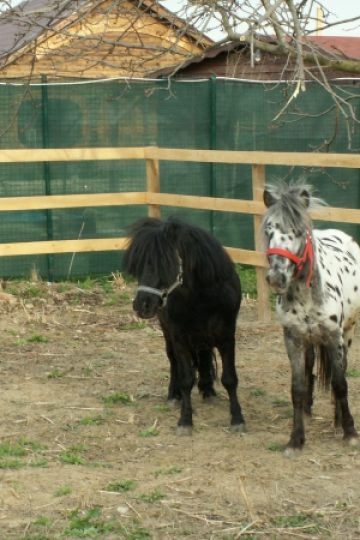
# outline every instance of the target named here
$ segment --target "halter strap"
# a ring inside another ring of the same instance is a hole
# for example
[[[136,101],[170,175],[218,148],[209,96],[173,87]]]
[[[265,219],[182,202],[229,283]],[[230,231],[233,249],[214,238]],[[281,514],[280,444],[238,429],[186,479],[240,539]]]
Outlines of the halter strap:
[[[137,288],[137,292],[140,291],[147,292],[159,296],[162,300],[162,307],[165,307],[169,294],[174,291],[177,287],[181,286],[183,282],[183,274],[182,261],[179,255],[179,269],[178,274],[174,283],[167,288],[159,289],[144,285],[139,285]]]
[[[309,261],[309,268],[307,277],[306,281],[306,285],[309,289],[312,279],[313,275],[314,259],[314,252],[311,234],[309,229],[307,229],[305,241],[305,245],[304,250],[302,256],[297,255],[288,250],[276,247],[272,248],[268,248],[266,252],[267,256],[275,255],[279,255],[288,259],[295,263],[297,271],[297,277],[303,269],[306,262]]]

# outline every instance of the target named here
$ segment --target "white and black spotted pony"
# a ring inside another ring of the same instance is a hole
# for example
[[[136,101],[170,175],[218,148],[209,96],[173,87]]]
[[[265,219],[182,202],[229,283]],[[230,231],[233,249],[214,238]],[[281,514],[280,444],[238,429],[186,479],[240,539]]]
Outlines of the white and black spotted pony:
[[[313,229],[308,209],[324,203],[312,197],[312,187],[298,183],[290,185],[267,186],[264,192],[264,202],[267,208],[262,226],[269,266],[266,278],[271,288],[277,295],[276,310],[283,327],[286,350],[291,364],[291,391],[293,407],[293,426],[286,454],[303,447],[305,440],[303,413],[311,414],[314,381],[313,366],[318,352],[320,381],[326,388],[331,384],[335,401],[335,425],[342,425],[344,439],[351,444],[357,444],[358,437],[348,403],[348,391],[346,379],[347,355],[352,340],[357,313],[360,309],[360,248],[352,238],[343,232],[335,229],[321,230]]]

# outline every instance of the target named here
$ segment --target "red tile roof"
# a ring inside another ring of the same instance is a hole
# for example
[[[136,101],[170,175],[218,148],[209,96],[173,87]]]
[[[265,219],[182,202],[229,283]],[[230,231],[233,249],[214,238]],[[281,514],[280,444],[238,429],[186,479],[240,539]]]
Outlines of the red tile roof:
[[[317,46],[322,48],[329,52],[334,53],[334,55],[339,56],[343,58],[345,57],[353,59],[360,60],[360,37],[338,36],[330,36],[320,35],[318,36],[308,36],[306,41],[309,41]]]

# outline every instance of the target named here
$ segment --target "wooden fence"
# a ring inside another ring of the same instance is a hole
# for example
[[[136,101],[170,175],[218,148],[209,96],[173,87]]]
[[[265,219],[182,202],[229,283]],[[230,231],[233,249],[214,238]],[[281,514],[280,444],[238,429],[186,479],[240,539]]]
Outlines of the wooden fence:
[[[0,211],[33,210],[141,204],[148,204],[148,215],[156,217],[160,217],[160,206],[172,206],[226,212],[236,212],[254,215],[254,227],[255,251],[225,247],[235,262],[256,266],[258,301],[258,315],[260,320],[265,321],[270,320],[269,296],[265,278],[266,260],[259,243],[261,220],[264,209],[262,195],[265,182],[265,165],[278,165],[316,167],[360,168],[360,154],[336,154],[226,151],[214,150],[174,149],[153,147],[137,148],[92,148],[0,150],[0,163],[19,162],[47,162],[105,160],[129,160],[133,159],[146,161],[147,191],[141,192],[111,193],[0,198]],[[253,200],[243,200],[161,193],[159,166],[160,160],[187,162],[199,162],[233,164],[250,164],[252,168],[252,186]],[[127,238],[106,238],[104,239],[88,239],[8,243],[0,244],[0,256],[5,256],[122,250],[126,246]],[[360,210],[326,207],[311,214],[318,220],[352,223],[360,223]]]

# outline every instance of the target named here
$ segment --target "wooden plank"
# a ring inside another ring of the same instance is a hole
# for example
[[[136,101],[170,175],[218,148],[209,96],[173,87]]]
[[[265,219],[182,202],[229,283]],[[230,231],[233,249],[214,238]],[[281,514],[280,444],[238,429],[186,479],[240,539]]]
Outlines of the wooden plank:
[[[159,164],[159,160],[150,159],[146,159],[146,165],[147,187],[147,194],[156,194],[160,192],[160,183]],[[149,217],[160,218],[162,213],[158,204],[149,202],[149,198],[147,198],[148,208],[148,213]]]
[[[264,206],[262,202],[247,200],[229,199],[212,197],[185,195],[162,193],[148,193],[147,198],[148,204],[157,204],[165,206],[174,206],[207,210],[212,210],[228,212],[237,212],[247,214],[263,214],[264,210]]]
[[[38,255],[43,254],[52,254],[80,252],[116,251],[126,249],[129,239],[124,237],[124,238],[83,239],[81,240],[64,240],[33,242],[24,242],[0,244],[0,256]],[[235,262],[257,266],[266,267],[266,258],[263,253],[254,251],[230,247],[224,247]]]
[[[320,209],[311,211],[311,218],[321,221],[326,221],[342,223],[353,223],[355,224],[360,223],[360,210],[356,209],[343,208],[331,207],[325,207]]]
[[[102,148],[38,149],[0,149],[0,163],[18,162],[67,161],[145,159],[198,162],[237,164],[282,165],[290,165],[327,167],[360,168],[360,154],[328,154],[314,153],[246,151],[205,150],[189,149],[176,149],[152,147],[138,147],[108,148]]]
[[[138,159],[144,159],[144,147],[124,148],[117,147],[113,148],[75,148],[41,149],[37,148],[31,149],[0,149],[0,163],[21,162],[41,162],[46,161],[50,162],[59,161],[72,161],[115,160]]]
[[[237,164],[280,165],[318,167],[323,167],[360,168],[360,154],[332,154],[288,152],[242,151],[208,150],[182,149],[154,148],[152,147],[147,155],[160,160],[176,161],[205,162]]]
[[[265,254],[257,251],[247,250],[238,248],[230,247],[225,247],[225,249],[228,253],[234,262],[244,264],[256,266],[264,268],[267,267],[267,262]]]
[[[80,252],[117,251],[127,248],[128,238],[105,238],[103,239],[64,240],[33,242],[24,242],[0,244],[0,256],[36,255],[43,254],[75,253]]]
[[[258,316],[261,321],[268,322],[271,320],[271,310],[269,298],[269,290],[266,281],[264,268],[257,266],[256,269],[257,291],[257,296],[258,300],[257,304],[258,312]],[[253,199],[259,201],[263,199],[263,193],[265,185],[265,166],[263,165],[256,164],[252,166],[252,177]],[[261,230],[262,220],[261,216],[255,215],[254,218],[254,237],[255,249],[259,251],[262,247]]]
[[[106,206],[114,206],[134,204],[146,204],[147,201],[146,192],[124,192],[122,193],[107,193],[85,194],[61,195],[49,195],[29,197],[8,197],[0,198],[0,211],[27,210],[35,210],[65,208],[72,208]]]

